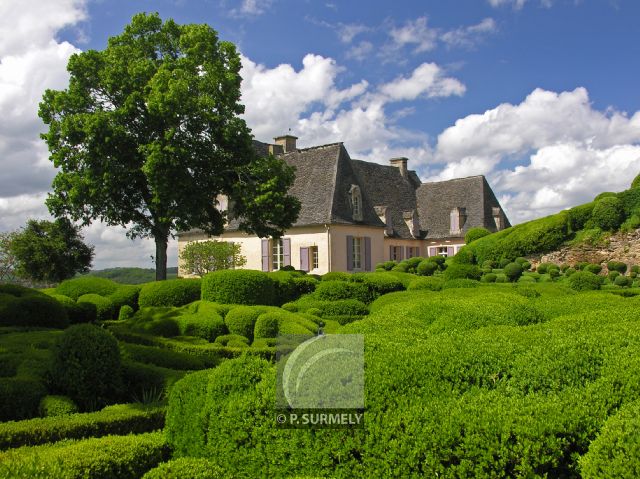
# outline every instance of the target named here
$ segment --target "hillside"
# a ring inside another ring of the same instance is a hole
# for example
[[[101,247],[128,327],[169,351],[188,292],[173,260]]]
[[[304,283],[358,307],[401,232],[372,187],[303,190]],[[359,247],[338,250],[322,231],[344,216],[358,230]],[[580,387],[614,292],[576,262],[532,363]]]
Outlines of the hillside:
[[[116,268],[110,268],[99,270],[93,270],[86,276],[92,276],[110,279],[118,283],[127,284],[140,284],[155,281],[155,270],[150,268],[124,267],[120,267]],[[173,279],[177,277],[178,267],[167,267],[167,279]]]
[[[640,178],[636,177],[631,188],[619,193],[606,192],[600,194],[591,202],[542,218],[520,224],[496,233],[489,234],[466,245],[456,257],[456,262],[481,264],[487,260],[497,261],[522,257],[538,258],[547,253],[562,251],[555,260],[561,257],[571,262],[576,255],[572,253],[582,251],[589,252],[583,260],[600,262],[595,258],[602,257],[601,261],[609,259],[618,259],[614,253],[609,258],[605,250],[613,243],[618,246],[622,238],[637,239],[635,232],[640,226]],[[595,256],[593,251],[600,251]],[[626,248],[623,243],[622,250]]]

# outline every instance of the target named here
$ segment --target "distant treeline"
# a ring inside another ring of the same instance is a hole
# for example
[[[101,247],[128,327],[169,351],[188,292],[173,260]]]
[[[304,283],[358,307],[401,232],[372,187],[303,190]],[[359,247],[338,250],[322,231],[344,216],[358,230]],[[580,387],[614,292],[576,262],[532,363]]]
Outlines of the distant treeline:
[[[140,284],[153,281],[155,280],[155,269],[148,268],[126,267],[119,267],[115,268],[110,268],[99,270],[94,270],[87,274],[90,276],[95,276],[109,279],[116,282],[126,284]],[[167,279],[177,278],[178,269],[177,267],[167,267]]]

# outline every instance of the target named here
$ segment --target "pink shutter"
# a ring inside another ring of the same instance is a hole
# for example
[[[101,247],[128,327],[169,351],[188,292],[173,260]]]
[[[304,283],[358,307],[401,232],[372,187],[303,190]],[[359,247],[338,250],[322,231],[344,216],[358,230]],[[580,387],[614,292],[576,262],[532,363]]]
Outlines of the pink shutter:
[[[429,248],[428,249],[428,256],[436,256],[437,254],[437,248],[435,247],[431,247]]]
[[[283,246],[284,266],[290,266],[291,264],[291,241],[289,238],[285,238],[284,240],[283,238]]]
[[[365,237],[364,240],[364,250],[365,266],[365,270],[367,271],[371,271],[371,238],[369,237]]]
[[[353,268],[353,236],[348,235],[346,238],[347,246],[347,270],[352,272]]]
[[[450,257],[454,255],[454,247],[450,246],[452,247],[447,247],[447,255]]]
[[[310,270],[309,252],[309,248],[303,247],[305,248],[300,248],[300,270],[307,272]]]
[[[389,260],[394,260],[394,251],[393,246],[390,246],[389,249]]]
[[[269,240],[267,239],[262,239],[261,243],[262,255],[262,271],[264,271],[268,272],[269,270]]]

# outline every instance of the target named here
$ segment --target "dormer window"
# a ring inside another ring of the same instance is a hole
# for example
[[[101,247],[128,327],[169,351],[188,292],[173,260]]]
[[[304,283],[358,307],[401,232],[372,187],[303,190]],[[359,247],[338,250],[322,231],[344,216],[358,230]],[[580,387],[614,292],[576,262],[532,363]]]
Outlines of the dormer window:
[[[450,216],[450,236],[460,236],[466,219],[466,209],[464,208],[456,207],[451,211]]]
[[[494,222],[498,231],[503,230],[504,226],[502,219],[502,212],[500,207],[494,207],[493,206],[492,211]]]
[[[353,220],[358,221],[362,221],[362,199],[360,187],[356,185],[352,185],[349,191],[352,209],[352,216]]]

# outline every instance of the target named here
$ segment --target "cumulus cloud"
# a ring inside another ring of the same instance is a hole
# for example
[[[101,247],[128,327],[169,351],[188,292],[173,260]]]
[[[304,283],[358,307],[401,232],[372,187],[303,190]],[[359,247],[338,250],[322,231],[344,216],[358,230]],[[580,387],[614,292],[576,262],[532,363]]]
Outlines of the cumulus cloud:
[[[523,8],[523,7],[527,2],[529,0],[488,0],[489,4],[494,7],[509,6],[513,6],[513,8],[518,10]],[[540,0],[541,5],[548,8],[552,6],[554,0]]]
[[[430,98],[439,97],[445,97],[454,95],[461,96],[465,93],[466,88],[460,81],[454,78],[445,76],[441,67],[434,63],[423,63],[415,69],[409,77],[399,77],[389,83],[385,84],[380,87],[380,92],[392,100],[413,100],[421,96]]]
[[[486,18],[476,24],[459,28],[445,32],[441,36],[441,40],[450,47],[472,47],[482,38],[487,35],[495,33],[497,30],[497,25],[494,19],[490,18]]]
[[[470,115],[457,121],[439,135],[433,160],[444,164],[440,170],[432,175],[431,179],[442,179],[479,174],[488,175],[499,192],[514,222],[520,222],[588,201],[601,191],[620,191],[627,188],[631,180],[640,170],[640,111],[630,116],[612,109],[601,111],[592,108],[586,88],[578,88],[572,91],[557,93],[537,88],[519,104],[502,104],[482,114]]]
[[[257,16],[261,15],[267,11],[273,4],[273,0],[242,0],[240,7],[235,9],[230,10],[233,16]]]
[[[392,27],[388,33],[393,43],[392,46],[395,50],[408,45],[413,47],[414,54],[432,50],[436,47],[438,38],[438,31],[432,28],[427,25],[427,17],[420,17],[412,21],[407,21],[403,26],[397,27]]]

